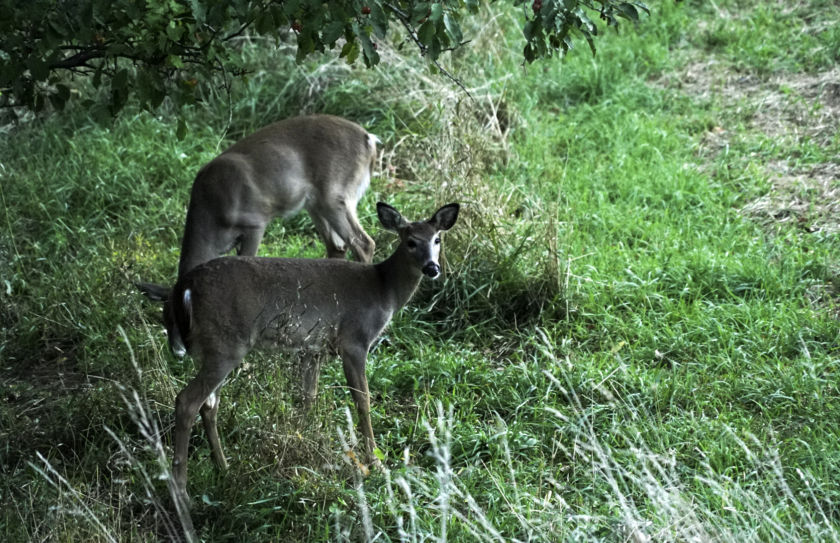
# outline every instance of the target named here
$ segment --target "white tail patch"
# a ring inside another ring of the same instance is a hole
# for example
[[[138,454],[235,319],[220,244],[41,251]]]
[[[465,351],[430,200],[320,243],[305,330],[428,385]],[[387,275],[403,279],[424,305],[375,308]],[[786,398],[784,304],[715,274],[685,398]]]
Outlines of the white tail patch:
[[[191,328],[192,313],[191,296],[191,289],[188,288],[184,290],[183,297],[183,306],[186,318],[187,330],[183,331],[185,332]]]
[[[191,325],[192,308],[191,303],[191,290],[186,288],[182,296],[182,303],[187,325],[186,330],[182,330],[181,331],[176,318],[172,332],[172,337],[170,343],[171,349],[174,355],[179,358],[184,357],[187,351],[182,338],[182,333],[187,333]]]

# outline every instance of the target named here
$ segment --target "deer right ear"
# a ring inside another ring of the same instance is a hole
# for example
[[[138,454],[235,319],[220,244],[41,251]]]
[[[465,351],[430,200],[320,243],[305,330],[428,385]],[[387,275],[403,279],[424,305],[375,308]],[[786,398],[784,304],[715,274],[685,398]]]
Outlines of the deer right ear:
[[[455,223],[457,219],[460,207],[458,203],[451,203],[440,208],[428,222],[439,231],[449,230]]]
[[[378,202],[377,205],[377,213],[380,221],[384,228],[395,232],[407,225],[406,221],[396,209],[386,203]]]

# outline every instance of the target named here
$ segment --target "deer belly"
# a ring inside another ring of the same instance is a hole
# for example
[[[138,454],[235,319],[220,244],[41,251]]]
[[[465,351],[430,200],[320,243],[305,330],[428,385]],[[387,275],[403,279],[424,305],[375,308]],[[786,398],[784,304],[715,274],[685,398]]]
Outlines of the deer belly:
[[[260,332],[256,342],[259,347],[289,351],[331,349],[336,335],[336,327],[315,315],[309,315],[304,312],[300,314],[284,313],[269,320]]]

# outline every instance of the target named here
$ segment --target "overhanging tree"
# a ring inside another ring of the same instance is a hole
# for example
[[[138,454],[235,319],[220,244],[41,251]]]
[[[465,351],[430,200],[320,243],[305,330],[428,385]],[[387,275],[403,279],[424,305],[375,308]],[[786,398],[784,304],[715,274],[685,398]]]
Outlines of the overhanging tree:
[[[298,60],[314,52],[335,51],[350,64],[361,58],[367,67],[380,63],[376,42],[384,39],[393,26],[437,69],[439,56],[467,43],[460,24],[463,17],[480,9],[478,0],[436,2],[364,0],[319,1],[311,0],[234,0],[226,2],[193,0],[0,0],[0,107],[23,107],[40,112],[48,102],[60,110],[71,97],[70,83],[74,78],[88,77],[96,88],[104,87],[109,91],[101,98],[112,114],[118,113],[133,93],[145,108],[154,109],[168,96],[177,103],[193,102],[197,86],[221,74],[240,74],[244,70],[234,51],[234,40],[244,35],[259,35],[282,39],[295,34]],[[575,38],[586,40],[594,54],[597,28],[592,19],[599,17],[614,26],[621,19],[637,21],[641,12],[649,12],[642,3],[611,0],[514,0],[523,13],[524,60],[528,62],[569,51]]]

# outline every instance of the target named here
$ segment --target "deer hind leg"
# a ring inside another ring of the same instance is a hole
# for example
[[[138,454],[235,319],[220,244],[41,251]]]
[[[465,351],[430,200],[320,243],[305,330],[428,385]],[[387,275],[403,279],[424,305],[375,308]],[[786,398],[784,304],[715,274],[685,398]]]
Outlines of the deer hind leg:
[[[358,261],[368,263],[372,261],[375,246],[375,242],[364,230],[358,220],[355,208],[355,203],[341,202],[332,209],[321,208],[310,211],[315,221],[316,225],[327,246],[328,257],[343,257],[348,247]]]
[[[368,385],[365,373],[366,357],[366,349],[355,347],[343,347],[340,354],[342,359],[344,372],[355,404],[357,409],[359,429],[363,440],[365,449],[369,459],[373,459],[373,451],[376,447],[370,416],[370,397]]]
[[[175,484],[182,496],[186,496],[187,465],[189,442],[192,427],[199,409],[209,414],[212,410],[212,431],[215,437],[209,437],[215,460],[217,452],[221,457],[221,448],[216,451],[212,442],[214,438],[218,446],[218,436],[215,430],[215,412],[218,407],[218,389],[230,371],[236,364],[214,364],[214,360],[202,360],[202,367],[198,374],[177,396],[175,410],[175,424],[173,474]],[[206,429],[209,425],[208,419],[204,419]]]
[[[207,438],[211,448],[211,454],[214,464],[221,470],[226,470],[228,467],[221,445],[216,425],[218,408],[220,401],[219,393],[221,385],[215,391],[210,394],[200,409],[200,413]]]
[[[372,262],[375,247],[375,243],[372,238],[368,235],[359,222],[356,212],[355,206],[348,208],[344,217],[345,232],[344,239],[348,241],[351,251],[358,261],[368,263]]]
[[[310,214],[318,232],[325,244],[328,258],[344,258],[347,250],[344,240],[332,227],[326,215],[316,210],[310,210]]]

